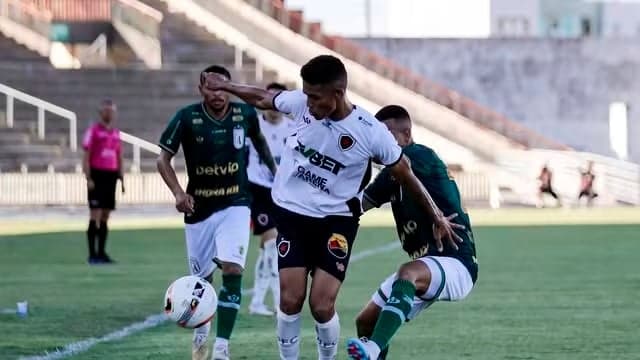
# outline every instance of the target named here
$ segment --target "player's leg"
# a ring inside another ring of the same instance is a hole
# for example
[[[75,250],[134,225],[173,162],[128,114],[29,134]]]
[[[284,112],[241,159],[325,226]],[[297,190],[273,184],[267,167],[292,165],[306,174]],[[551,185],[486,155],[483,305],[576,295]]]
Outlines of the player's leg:
[[[356,329],[358,338],[365,340],[371,337],[378,318],[385,303],[383,300],[376,301],[372,299],[361,311],[356,318]],[[387,356],[389,347],[387,345],[387,348],[383,349],[377,359],[384,360]]]
[[[101,185],[100,194],[100,201],[102,210],[100,216],[100,222],[98,232],[98,256],[102,262],[109,263],[113,263],[113,260],[106,254],[106,244],[108,236],[108,222],[111,211],[115,210],[116,185],[118,178],[118,174],[115,172],[104,172],[104,179]]]
[[[216,259],[221,263],[222,271],[222,282],[218,297],[216,340],[214,346],[213,360],[226,360],[229,356],[229,342],[237,319],[242,297],[242,276],[245,264],[250,235],[250,208],[243,206],[232,206],[213,214],[215,228],[214,243]]]
[[[91,179],[93,183],[93,188],[87,190],[87,194],[90,213],[90,217],[86,235],[87,235],[88,251],[88,260],[89,264],[95,264],[101,262],[97,255],[97,243],[96,243],[100,222],[102,207],[100,196],[101,179],[99,175],[99,172],[92,169],[91,174]]]
[[[314,250],[317,261],[312,281],[309,299],[311,312],[316,322],[317,344],[319,359],[324,360],[335,359],[338,349],[340,330],[339,316],[335,310],[335,304],[339,290],[346,274],[352,247],[358,228],[358,220],[350,217],[329,216],[325,218],[322,228],[317,230],[319,236],[314,239]]]
[[[277,247],[280,290],[280,299],[277,314],[277,336],[280,359],[287,360],[295,360],[299,358],[301,325],[302,323],[301,312],[306,296],[308,273],[306,246],[305,229],[311,227],[315,221],[305,217],[277,207],[275,212],[277,216],[278,230]]]
[[[279,297],[279,284],[277,280],[278,279],[276,241],[277,233],[271,210],[272,206],[272,201],[270,197],[270,189],[254,185],[252,188],[252,194],[254,197],[254,201],[252,205],[251,214],[254,230],[254,235],[260,235],[260,245],[259,254],[256,262],[254,280],[254,289],[249,311],[252,314],[271,316],[274,313],[267,309],[264,303],[267,291],[271,287],[274,292],[274,298]],[[279,301],[274,303],[274,306],[278,306]],[[273,286],[276,285],[277,289]]]
[[[96,243],[96,239],[98,231],[98,226],[100,222],[101,213],[101,209],[90,208],[90,216],[89,223],[86,234],[87,235],[88,251],[88,260],[89,264],[94,264],[99,262],[97,254]],[[91,199],[90,201],[90,207],[91,205]]]
[[[352,339],[348,340],[348,352],[351,359],[377,359],[381,349],[387,348],[390,340],[404,322],[410,320],[437,300],[456,301],[465,298],[473,287],[473,282],[468,271],[458,259],[445,257],[424,257],[401,266],[396,274],[386,280],[372,298],[372,302],[378,305],[384,304],[369,340]]]
[[[103,262],[108,263],[112,263],[114,262],[111,258],[106,252],[106,244],[108,236],[108,221],[111,213],[111,209],[101,209],[100,216],[100,224],[98,230],[98,256]]]
[[[195,224],[185,224],[185,234],[189,269],[191,274],[201,277],[211,282],[213,273],[215,269],[215,265],[212,260],[214,256],[214,246],[213,239],[215,226],[212,221],[212,217]],[[192,345],[192,360],[208,360],[208,349],[207,342],[211,326],[210,322],[194,330]]]
[[[277,335],[280,359],[285,360],[296,360],[299,358],[301,325],[302,323],[301,312],[306,296],[308,273],[307,267],[288,267],[280,269],[279,273],[281,294],[280,299],[279,308],[277,312]]]

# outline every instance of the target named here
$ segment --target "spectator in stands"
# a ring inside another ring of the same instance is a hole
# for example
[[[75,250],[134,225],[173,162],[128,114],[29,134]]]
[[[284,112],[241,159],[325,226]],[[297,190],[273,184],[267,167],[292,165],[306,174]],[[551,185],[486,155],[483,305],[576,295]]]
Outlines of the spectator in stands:
[[[593,201],[598,195],[593,188],[595,176],[593,170],[594,161],[589,161],[586,170],[580,170],[581,176],[581,180],[580,191],[578,199],[578,205],[583,196],[587,196],[587,206],[589,207],[592,205]]]
[[[117,179],[123,180],[122,172],[123,166],[120,134],[118,129],[114,127],[117,111],[116,104],[111,100],[102,100],[99,110],[100,120],[87,129],[83,141],[84,154],[83,161],[83,171],[87,179],[88,199],[90,211],[90,219],[87,234],[89,253],[89,264],[113,263],[114,262],[107,254],[105,250],[108,233],[108,221],[110,213],[115,209],[115,195]],[[96,237],[98,242],[96,249]],[[124,185],[121,190],[124,192]]]
[[[552,179],[553,175],[551,171],[546,164],[544,165],[538,178],[540,182],[538,197],[539,200],[538,207],[544,207],[543,195],[546,193],[551,195],[557,201],[557,206],[561,206],[561,201],[560,199],[553,189],[552,184]]]

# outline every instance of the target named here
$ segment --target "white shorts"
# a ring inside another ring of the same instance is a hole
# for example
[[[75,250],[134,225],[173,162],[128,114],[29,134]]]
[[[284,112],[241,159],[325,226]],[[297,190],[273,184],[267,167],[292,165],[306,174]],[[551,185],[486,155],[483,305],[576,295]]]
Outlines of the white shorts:
[[[437,301],[458,301],[463,299],[469,294],[473,287],[473,282],[469,273],[465,266],[459,260],[449,257],[428,256],[417,259],[417,261],[422,261],[429,269],[431,273],[431,282],[426,293],[419,297],[415,295],[412,308],[407,318],[407,321],[411,320],[419,313]],[[383,282],[380,287],[372,297],[372,301],[379,307],[383,307],[386,303],[390,295],[393,284],[397,278],[397,273],[394,273]]]
[[[245,264],[250,235],[250,208],[245,206],[232,206],[216,212],[203,221],[193,224],[186,224],[185,229],[188,260],[191,274],[203,277],[210,275],[217,267],[213,260],[238,264],[244,268]]]

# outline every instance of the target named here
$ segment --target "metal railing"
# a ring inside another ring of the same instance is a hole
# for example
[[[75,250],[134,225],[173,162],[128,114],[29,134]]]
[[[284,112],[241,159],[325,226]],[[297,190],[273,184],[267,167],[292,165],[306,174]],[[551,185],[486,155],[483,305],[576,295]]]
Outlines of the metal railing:
[[[14,102],[16,99],[36,107],[37,109],[37,135],[40,140],[44,140],[46,134],[45,130],[46,116],[46,112],[50,112],[68,120],[69,124],[69,146],[72,151],[77,151],[77,118],[75,113],[63,108],[15,89],[0,83],[0,92],[6,95],[6,125],[11,129],[14,125]]]
[[[37,122],[37,132],[39,140],[45,140],[45,132],[46,112],[50,112],[66,119],[69,121],[69,148],[75,153],[78,147],[77,132],[77,117],[75,113],[71,111],[37,98],[0,83],[0,93],[6,94],[6,126],[10,128],[14,128],[14,100],[16,99],[32,105],[38,109]],[[157,145],[125,132],[120,131],[120,135],[123,142],[132,145],[133,149],[133,155],[131,171],[136,172],[140,172],[141,158],[141,150],[149,151],[154,154],[160,154],[160,149]]]
[[[140,171],[141,157],[141,149],[148,151],[154,154],[160,154],[160,150],[159,146],[143,139],[121,131],[120,133],[120,137],[123,142],[133,145],[133,157],[132,162],[131,171],[136,173]]]
[[[282,1],[266,0],[243,0],[248,4],[252,5],[291,30],[349,59],[361,64],[366,68],[406,88],[456,112],[473,121],[484,128],[494,131],[526,147],[535,148],[547,148],[561,150],[571,150],[568,146],[550,139],[460,94],[434,82],[354,42],[339,36],[329,36],[323,33],[320,24],[306,22],[301,11],[290,11],[282,6]]]

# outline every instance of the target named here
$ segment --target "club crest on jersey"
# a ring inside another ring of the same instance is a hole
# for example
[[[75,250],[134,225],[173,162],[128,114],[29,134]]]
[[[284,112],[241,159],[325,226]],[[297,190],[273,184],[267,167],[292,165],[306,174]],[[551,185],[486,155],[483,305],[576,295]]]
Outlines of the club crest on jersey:
[[[279,256],[284,258],[285,257],[287,256],[290,250],[290,242],[287,240],[282,239],[278,244],[278,250]]]
[[[269,220],[269,218],[267,214],[261,213],[263,214],[259,214],[257,218],[258,223],[263,226],[266,226]]]
[[[239,149],[238,150],[243,148],[245,144],[245,133],[243,128],[238,126],[233,129],[233,142],[235,149]]]
[[[339,138],[339,145],[342,151],[346,151],[350,149],[354,146],[356,142],[354,138],[347,134],[341,134]]]
[[[349,245],[345,237],[341,234],[333,233],[329,239],[327,245],[329,252],[337,258],[340,259],[344,259],[347,257],[349,249]]]

